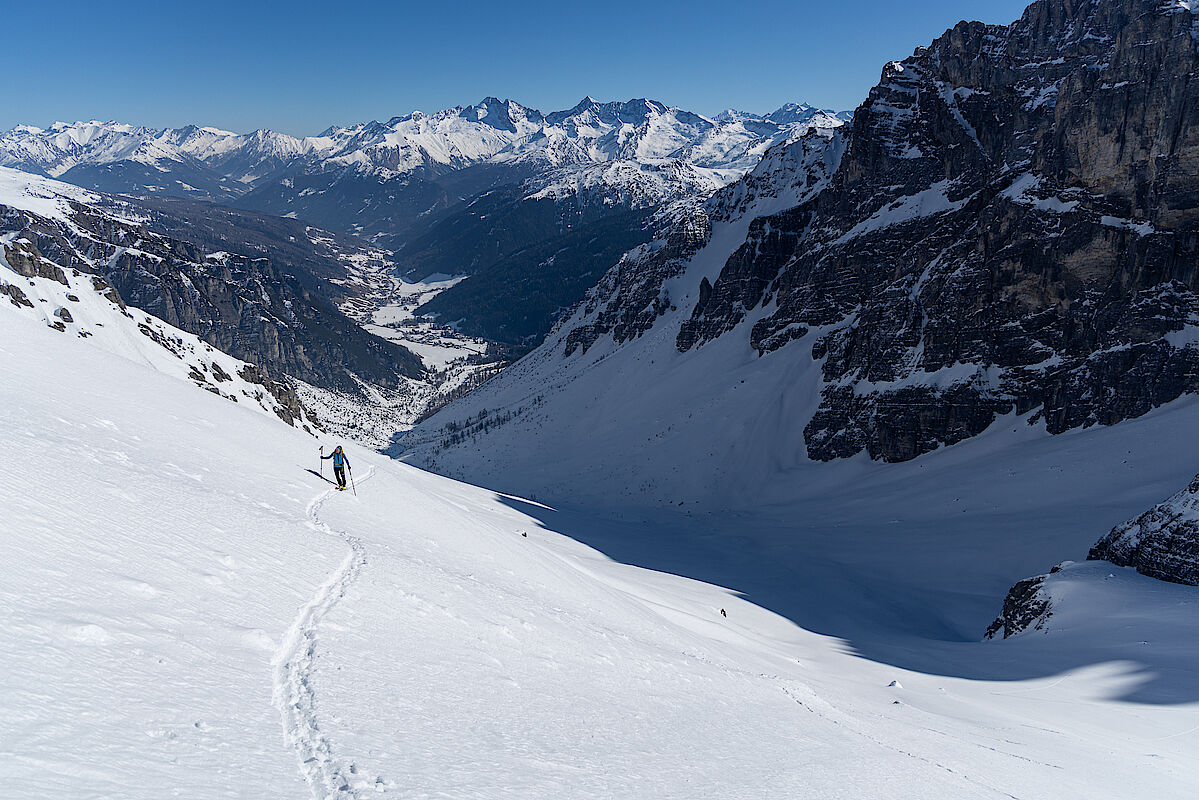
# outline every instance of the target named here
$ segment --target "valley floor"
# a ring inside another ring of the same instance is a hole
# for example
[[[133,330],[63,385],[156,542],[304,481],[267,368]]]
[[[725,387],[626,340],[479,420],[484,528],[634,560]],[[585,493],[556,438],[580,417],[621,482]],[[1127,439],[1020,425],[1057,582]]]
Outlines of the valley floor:
[[[1097,563],[1076,565],[1054,576],[1059,607],[1048,629],[1001,642],[978,642],[1018,563],[1051,550],[1056,525],[1081,536],[1067,521],[1086,484],[1005,509],[984,481],[968,500],[940,496],[958,487],[944,481],[915,499],[909,474],[858,465],[866,484],[808,486],[809,503],[732,516],[563,511],[439,477],[364,450],[350,449],[357,492],[336,492],[318,467],[316,440],[269,418],[13,314],[0,313],[0,708],[0,784],[24,796],[54,798],[353,798],[1015,798],[1181,797],[1198,780],[1199,680],[1196,676],[1199,593]],[[1186,404],[1124,429],[1131,436],[1165,435],[1170,413],[1195,416]],[[1034,479],[1057,455],[1035,444],[1023,451]],[[1098,504],[1104,511],[1140,504],[1153,485]],[[947,476],[963,469],[952,449],[925,463]],[[1086,431],[1054,447],[1088,447]],[[956,518],[979,514],[965,539]]]

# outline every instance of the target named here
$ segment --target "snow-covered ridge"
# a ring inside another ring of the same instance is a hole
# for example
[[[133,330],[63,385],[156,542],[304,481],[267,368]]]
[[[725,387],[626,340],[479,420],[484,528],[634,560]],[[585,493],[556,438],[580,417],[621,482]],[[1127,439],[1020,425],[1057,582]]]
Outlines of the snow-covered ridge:
[[[72,211],[71,202],[92,203],[99,201],[99,195],[69,184],[14,170],[0,168],[0,204],[29,211],[44,217],[64,221],[68,221]]]
[[[349,437],[379,446],[420,414],[425,400],[437,387],[419,374],[397,374],[395,386],[352,363],[341,351],[334,359],[322,352],[324,337],[379,346],[385,344],[360,329],[362,316],[391,297],[391,263],[381,253],[311,227],[296,226],[270,236],[308,240],[288,263],[288,251],[275,250],[271,238],[245,242],[241,253],[208,251],[187,238],[194,231],[171,228],[170,206],[89,191],[45,177],[0,166],[0,301],[68,334],[197,383],[205,389],[243,403],[248,402],[302,427],[333,427],[369,407],[382,409],[373,427],[350,424]],[[327,287],[340,289],[344,317],[332,317],[332,309],[314,303],[273,265],[276,260],[307,270],[308,280],[325,280]],[[350,390],[335,391],[323,364],[339,370]],[[228,234],[213,232],[210,244],[243,230],[235,225]],[[419,356],[403,350],[407,366],[420,366]],[[320,258],[303,266],[310,254]]]
[[[10,259],[28,264],[37,257],[28,251],[29,243],[10,234],[0,235],[0,314],[19,316],[30,322],[40,322],[87,347],[98,348],[196,386],[245,407],[260,411],[314,434],[320,427],[289,386],[266,379],[256,367],[226,354],[190,334],[136,308],[127,307],[117,293],[102,278],[43,262],[32,269],[19,269]],[[35,270],[41,274],[25,274]]]

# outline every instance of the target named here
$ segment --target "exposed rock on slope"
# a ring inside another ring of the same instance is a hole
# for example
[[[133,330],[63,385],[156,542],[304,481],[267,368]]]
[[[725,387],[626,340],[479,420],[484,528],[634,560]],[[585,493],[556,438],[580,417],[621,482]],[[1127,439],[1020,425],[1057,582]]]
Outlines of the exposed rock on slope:
[[[1128,419],[1198,388],[1199,138],[1191,122],[1199,107],[1194,19],[1188,7],[1141,0],[1040,0],[1010,27],[963,23],[905,61],[892,63],[848,127],[774,147],[748,176],[715,194],[699,214],[624,256],[537,351],[421,424],[402,444],[417,462],[477,481],[503,481],[507,489],[573,498],[587,491],[587,470],[613,475],[605,488],[650,502],[753,503],[758,497],[786,498],[788,477],[815,461],[862,455],[889,461],[905,460],[994,428],[997,416],[1017,414],[1049,433]],[[1121,158],[1102,168],[1088,161],[1091,141],[1099,141],[1096,158]],[[484,411],[492,427],[483,433],[475,423]]]
[[[123,300],[207,341],[235,357],[252,362],[278,379],[287,374],[316,385],[352,392],[359,392],[359,380],[390,388],[424,372],[420,360],[408,350],[367,333],[284,268],[269,259],[207,252],[191,243],[149,231],[136,206],[118,204],[67,185],[4,169],[0,197],[0,226],[6,261],[24,274],[37,274],[61,281],[63,268],[89,273],[110,283]]]
[[[101,277],[72,269],[63,270],[28,251],[11,247],[3,235],[0,241],[0,295],[7,295],[20,315],[41,321],[57,331],[190,382],[207,391],[237,403],[271,414],[288,424],[312,433],[322,428],[313,413],[303,404],[291,383],[272,379],[257,367],[227,355],[192,334],[184,332],[143,311],[127,307],[117,292]]]
[[[1087,560],[1106,561],[1121,567],[1133,567],[1141,574],[1164,581],[1199,587],[1199,474],[1186,488],[1132,520],[1118,525],[1090,549]],[[1052,612],[1052,598],[1042,589],[1047,576],[1043,575],[1021,581],[1013,586],[1005,600],[1003,611],[987,630],[986,638],[992,638],[1002,631],[1004,638],[1032,627],[1039,629]],[[1049,574],[1057,573],[1061,567],[1055,567]]]
[[[591,292],[576,317],[567,327],[565,353],[569,356],[581,347],[583,354],[601,336],[609,335],[619,345],[648,331],[665,312],[675,306],[663,289],[665,282],[683,273],[690,259],[710,243],[713,224],[735,220],[762,203],[793,204],[823,188],[840,159],[843,142],[830,128],[812,130],[769,151],[746,177],[717,193],[702,206],[682,209],[667,231],[659,239],[626,253]],[[693,317],[682,324],[678,337],[684,351],[701,335]],[[712,286],[706,278],[700,281],[697,309],[707,309],[712,298]],[[728,310],[741,307],[739,299],[730,301]]]
[[[1005,599],[1001,613],[987,628],[984,638],[991,639],[1002,634],[1002,638],[1006,638],[1029,629],[1041,630],[1052,614],[1052,600],[1044,590],[1044,585],[1048,575],[1041,575],[1036,577],[1023,580],[1015,584],[1009,591]],[[1050,574],[1060,571],[1060,567],[1055,567]]]
[[[1162,580],[1190,585],[1199,585],[1199,474],[1187,488],[1136,518],[1116,527],[1090,550],[1088,559],[1109,561],[1117,565],[1134,567],[1139,573]]]

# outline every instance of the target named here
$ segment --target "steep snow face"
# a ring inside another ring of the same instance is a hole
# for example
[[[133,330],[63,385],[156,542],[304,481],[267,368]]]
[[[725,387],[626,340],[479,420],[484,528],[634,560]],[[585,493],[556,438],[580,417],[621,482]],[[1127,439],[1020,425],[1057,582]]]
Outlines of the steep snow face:
[[[0,694],[5,712],[0,779],[34,797],[158,799],[166,795],[311,798],[428,797],[760,799],[892,797],[996,798],[1058,796],[1064,786],[1087,797],[1184,796],[1198,778],[1195,761],[1194,597],[1133,574],[1063,573],[1060,626],[991,644],[967,635],[988,590],[1014,565],[1071,539],[1096,518],[1144,502],[1137,488],[1119,498],[1092,468],[1064,494],[1047,485],[1062,452],[1036,447],[971,462],[948,450],[937,477],[971,475],[980,490],[965,513],[940,492],[917,496],[876,464],[863,464],[858,483],[810,487],[840,504],[841,517],[809,515],[800,529],[767,512],[730,518],[593,519],[434,476],[349,447],[356,492],[336,493],[322,477],[312,437],[126,358],[73,341],[28,316],[0,309],[0,374],[21,379],[0,381],[0,650]],[[995,502],[999,490],[1025,493],[1024,515],[995,517],[985,536],[929,562],[956,533],[952,525]],[[1127,471],[1154,485],[1181,425],[1169,418],[1133,422],[1159,461],[1133,460]],[[1100,504],[1077,503],[1086,482],[1104,489]],[[1080,464],[1095,456],[1088,433],[1075,437]]]

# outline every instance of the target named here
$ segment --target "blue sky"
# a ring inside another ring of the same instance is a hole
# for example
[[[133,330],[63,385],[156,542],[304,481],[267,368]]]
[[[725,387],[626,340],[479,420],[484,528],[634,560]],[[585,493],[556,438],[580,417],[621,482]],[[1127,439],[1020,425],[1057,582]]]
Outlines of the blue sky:
[[[295,134],[315,134],[325,127],[471,103],[492,94],[547,111],[570,107],[587,93],[601,100],[646,97],[711,115],[729,106],[760,113],[794,100],[843,110],[855,107],[878,78],[884,61],[905,57],[963,18],[1007,24],[1021,15],[1023,0],[922,0],[918,2],[723,2],[660,0],[589,2],[356,2],[142,2],[57,0],[54,4],[13,3],[5,10],[5,41],[0,53],[0,128],[98,117],[165,128],[195,122],[242,132],[264,127]]]

